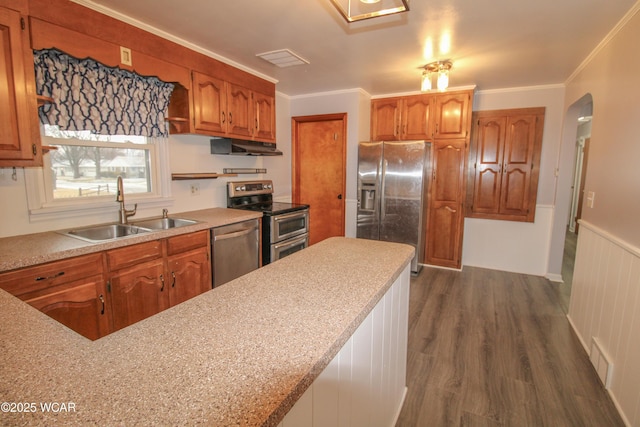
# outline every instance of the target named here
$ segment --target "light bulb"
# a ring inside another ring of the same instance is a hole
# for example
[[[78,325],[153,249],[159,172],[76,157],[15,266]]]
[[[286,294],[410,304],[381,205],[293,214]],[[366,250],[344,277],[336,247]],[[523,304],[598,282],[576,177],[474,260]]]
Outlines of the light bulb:
[[[438,71],[437,86],[438,90],[443,91],[447,89],[449,82],[449,74],[448,70],[444,69],[442,69]]]
[[[426,92],[424,91],[428,91],[432,89],[431,82],[431,73],[430,73],[425,70],[422,74],[421,87],[421,91]]]

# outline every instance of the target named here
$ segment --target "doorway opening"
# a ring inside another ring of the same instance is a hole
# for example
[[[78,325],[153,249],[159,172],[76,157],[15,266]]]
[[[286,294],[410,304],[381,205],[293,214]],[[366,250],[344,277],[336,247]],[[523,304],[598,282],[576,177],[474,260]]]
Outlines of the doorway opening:
[[[573,171],[571,183],[571,189],[569,200],[560,202],[569,204],[568,214],[566,221],[561,273],[562,281],[558,289],[561,303],[564,310],[568,313],[572,285],[578,235],[580,226],[579,221],[582,216],[582,209],[585,197],[584,191],[585,187],[585,180],[588,163],[593,105],[592,97],[588,95],[578,101],[579,109],[577,120],[567,126],[575,126],[576,132],[573,161]]]

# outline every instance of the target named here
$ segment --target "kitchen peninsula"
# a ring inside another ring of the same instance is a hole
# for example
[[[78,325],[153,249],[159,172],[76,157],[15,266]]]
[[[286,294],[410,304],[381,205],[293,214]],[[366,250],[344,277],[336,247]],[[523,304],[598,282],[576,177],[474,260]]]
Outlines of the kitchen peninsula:
[[[354,416],[371,417],[363,424],[353,420],[353,425],[391,425],[401,406],[405,387],[409,268],[414,249],[408,245],[348,238],[331,238],[98,340],[91,342],[0,289],[1,401],[21,404],[22,412],[0,412],[0,424],[27,425],[62,423],[66,425],[169,425],[188,424],[261,426],[294,425],[306,417],[331,414],[333,391],[347,392]],[[342,383],[349,361],[359,357],[369,361],[370,367],[354,366],[349,376],[355,383]],[[43,412],[41,403],[66,403],[67,412]],[[366,409],[358,413],[357,405]]]

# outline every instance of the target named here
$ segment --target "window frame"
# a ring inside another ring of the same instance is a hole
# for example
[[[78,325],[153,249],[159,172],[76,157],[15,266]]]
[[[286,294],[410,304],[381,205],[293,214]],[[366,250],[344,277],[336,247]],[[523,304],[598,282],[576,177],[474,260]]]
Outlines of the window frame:
[[[113,211],[115,220],[119,206],[112,198],[105,196],[83,198],[53,199],[50,156],[45,153],[43,157],[43,166],[39,168],[25,168],[25,182],[30,221],[34,222],[73,218],[86,218]],[[127,205],[137,203],[138,209],[155,208],[164,208],[172,204],[169,167],[168,138],[158,137],[153,138],[147,137],[152,140],[150,144],[150,156],[152,193],[132,193],[126,195]],[[41,136],[45,148],[47,142],[59,144],[65,140],[48,137],[43,134]],[[87,145],[101,145],[101,142],[89,141]],[[131,144],[131,148],[139,148],[140,144]]]

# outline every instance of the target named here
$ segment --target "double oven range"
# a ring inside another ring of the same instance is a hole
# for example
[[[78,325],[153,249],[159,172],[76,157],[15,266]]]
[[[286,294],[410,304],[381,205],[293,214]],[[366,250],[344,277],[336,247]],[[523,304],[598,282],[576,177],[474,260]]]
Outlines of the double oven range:
[[[273,201],[273,184],[271,180],[258,180],[254,181],[244,181],[228,182],[227,189],[227,208],[246,209],[263,213],[262,230],[262,256],[263,266],[307,247],[308,243],[309,206],[305,204],[296,204]]]

